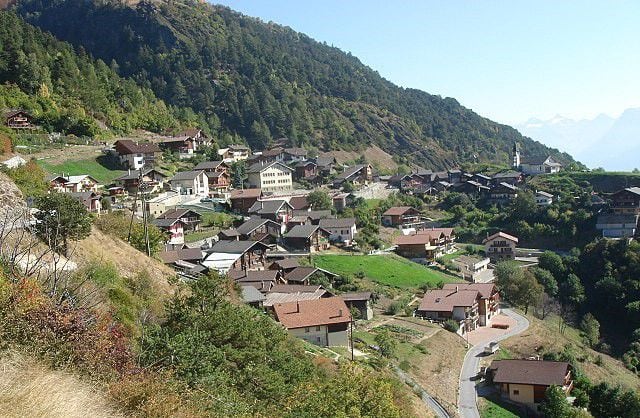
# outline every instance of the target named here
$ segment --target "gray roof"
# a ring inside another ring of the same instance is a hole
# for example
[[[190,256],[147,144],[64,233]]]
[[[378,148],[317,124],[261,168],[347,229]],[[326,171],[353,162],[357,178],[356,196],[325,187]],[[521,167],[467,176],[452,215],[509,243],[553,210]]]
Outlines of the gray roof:
[[[337,219],[320,219],[319,224],[320,228],[350,228],[356,224],[356,218],[339,218]]]
[[[139,178],[140,174],[140,170],[131,170],[131,171],[115,179],[116,180],[131,180]],[[167,177],[167,176],[157,170],[153,169],[149,169],[143,172],[143,176],[146,176],[153,172],[163,177]]]
[[[265,201],[256,201],[251,207],[248,212],[250,213],[263,214],[274,214],[278,212],[284,204],[290,207],[289,203],[285,200],[267,200]]]
[[[541,165],[545,163],[549,157],[548,155],[534,155],[532,156],[525,156],[521,157],[521,164]]]
[[[293,216],[306,216],[314,220],[326,219],[335,218],[335,215],[332,215],[331,210],[313,210],[309,211],[305,210],[293,210]]]
[[[284,259],[275,261],[271,264],[277,264],[278,267],[283,269],[287,269],[294,268],[299,266],[299,260],[296,258],[286,258]]]
[[[317,231],[320,227],[316,225],[295,225],[286,235],[285,233],[285,238],[308,238]]]
[[[639,215],[629,214],[600,214],[597,220],[597,224],[637,224]]]
[[[225,240],[220,240],[213,245],[211,249],[207,250],[208,253],[228,253],[239,254],[243,253],[247,251],[256,245],[263,245],[256,241],[247,241]]]
[[[522,173],[514,171],[510,171],[508,172],[496,173],[493,177],[494,179],[509,178],[516,178],[521,176],[523,174]]]
[[[194,170],[198,170],[215,169],[220,166],[224,162],[222,161],[205,161],[198,164],[194,167]]]
[[[314,267],[301,266],[296,268],[284,276],[287,282],[302,282],[310,276],[315,273],[321,271]]]
[[[372,296],[372,292],[351,292],[338,295],[341,298],[346,302],[349,301],[359,301],[366,300],[366,301],[370,300]]]
[[[236,228],[238,232],[243,235],[247,235],[253,232],[253,231],[266,223],[271,223],[278,224],[273,221],[265,219],[258,217],[252,217],[241,225]]]
[[[241,286],[242,294],[242,298],[245,303],[250,303],[261,302],[265,300],[266,298],[259,290],[252,286]]]
[[[171,180],[171,181],[188,180],[192,180],[194,179],[204,171],[202,170],[193,170],[189,171],[177,172]]]
[[[346,180],[354,175],[367,166],[368,165],[359,164],[354,166],[349,167],[343,172],[339,174],[336,178],[336,180]]]
[[[181,219],[174,218],[176,219],[168,218],[163,218],[161,219],[157,219],[153,220],[153,224],[159,227],[169,227],[175,224],[176,223],[181,223],[183,222],[179,220]]]

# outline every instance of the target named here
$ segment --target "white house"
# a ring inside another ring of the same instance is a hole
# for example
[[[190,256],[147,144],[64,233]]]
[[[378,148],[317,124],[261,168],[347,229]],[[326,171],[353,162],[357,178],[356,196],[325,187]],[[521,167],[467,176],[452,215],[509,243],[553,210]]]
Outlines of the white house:
[[[637,228],[639,215],[633,214],[602,214],[597,218],[596,228],[602,231],[602,236],[605,238],[633,238],[637,232]]]
[[[550,156],[532,156],[528,157],[521,157],[520,169],[524,174],[529,175],[535,175],[544,174],[557,173],[561,170],[562,165],[556,161]]]
[[[539,206],[547,206],[552,204],[553,202],[553,195],[549,193],[542,191],[537,191],[535,196],[536,204]]]
[[[193,171],[178,172],[169,182],[172,188],[182,195],[209,196],[209,179],[204,170],[191,170]]]
[[[144,167],[152,167],[161,155],[161,150],[157,144],[153,143],[149,143],[135,142],[131,140],[119,140],[114,143],[115,154],[117,154],[121,165],[128,169],[137,170]]]
[[[324,229],[330,233],[329,240],[333,242],[340,242],[346,245],[351,245],[357,233],[356,221],[355,218],[343,218],[339,219],[320,219],[319,224],[320,228]]]
[[[226,148],[222,148],[218,150],[218,155],[226,162],[231,163],[240,161],[248,159],[251,154],[251,150],[247,146],[243,145],[231,145]]]
[[[259,162],[252,165],[248,170],[248,182],[250,188],[260,188],[264,192],[289,191],[293,189],[292,174],[292,169],[282,163],[276,162],[267,163]]]

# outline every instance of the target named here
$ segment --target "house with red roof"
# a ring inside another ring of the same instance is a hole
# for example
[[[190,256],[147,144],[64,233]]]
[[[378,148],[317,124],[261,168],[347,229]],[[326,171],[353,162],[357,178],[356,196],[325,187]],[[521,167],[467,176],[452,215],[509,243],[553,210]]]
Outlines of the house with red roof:
[[[492,262],[496,262],[504,260],[511,260],[515,259],[517,246],[518,242],[518,238],[503,232],[498,232],[486,238],[483,242],[485,246],[485,255],[489,257]]]
[[[481,296],[478,290],[460,287],[459,285],[454,285],[453,289],[436,289],[427,291],[415,313],[418,316],[432,320],[443,322],[449,320],[455,320],[459,325],[459,333],[464,334],[465,332],[474,330],[480,325],[479,316],[479,308]]]
[[[276,320],[282,324],[291,335],[320,346],[349,346],[349,325],[352,320],[350,312],[343,299],[335,297],[306,300],[273,305]]]

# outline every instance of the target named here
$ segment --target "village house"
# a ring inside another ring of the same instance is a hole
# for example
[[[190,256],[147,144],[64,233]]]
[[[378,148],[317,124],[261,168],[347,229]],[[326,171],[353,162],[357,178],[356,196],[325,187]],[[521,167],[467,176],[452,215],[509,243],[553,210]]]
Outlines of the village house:
[[[365,185],[369,183],[373,180],[373,170],[371,164],[360,164],[347,168],[337,176],[333,183],[334,187],[338,188],[342,186],[347,182],[351,183],[356,186]]]
[[[56,192],[71,193],[92,192],[97,193],[99,188],[101,185],[96,179],[89,175],[61,176],[54,175],[47,178],[51,189]]]
[[[432,228],[419,231],[410,235],[403,235],[396,238],[395,242],[397,254],[403,257],[411,259],[423,259],[429,261],[433,261],[454,249],[455,234],[452,228]]]
[[[342,218],[338,219],[320,219],[318,223],[319,227],[329,232],[329,240],[332,242],[342,243],[348,246],[352,245],[354,239],[357,233],[356,220],[355,218]]]
[[[414,208],[406,206],[400,207],[392,207],[390,208],[382,214],[382,225],[389,227],[401,227],[419,223],[421,220],[420,212]]]
[[[344,293],[340,295],[340,296],[352,313],[355,308],[359,314],[355,319],[370,320],[373,318],[372,297],[373,297],[371,292],[351,292],[349,293]]]
[[[210,249],[204,250],[207,254],[202,264],[209,269],[217,271],[220,273],[227,273],[230,269],[243,270],[261,270],[265,269],[266,265],[265,253],[268,248],[267,246],[256,241],[237,241],[233,240],[227,241],[220,240],[214,244]]]
[[[160,172],[154,169],[148,169],[146,170],[130,170],[125,174],[115,179],[115,183],[131,194],[136,194],[142,184],[141,191],[152,193],[162,190],[167,176]]]
[[[177,154],[180,159],[192,158],[197,150],[198,149],[198,145],[197,141],[193,138],[188,136],[177,136],[179,137],[164,138],[156,142],[159,146],[161,150],[170,152],[171,153]]]
[[[178,246],[181,248],[184,243],[184,236],[185,224],[180,219],[174,218],[168,218],[166,219],[155,219],[152,223],[159,228],[167,233],[167,239],[165,242],[170,248],[174,248],[174,246]]]
[[[565,362],[530,360],[506,359],[493,361],[487,371],[487,380],[492,382],[500,392],[501,396],[513,402],[525,405],[536,411],[541,402],[545,399],[546,390],[551,386],[559,386],[568,397],[573,387],[571,364]]]
[[[294,210],[292,215],[296,217],[305,217],[309,219],[311,223],[315,225],[319,225],[320,220],[325,219],[334,219],[337,217],[332,214],[331,210],[313,210],[310,209],[306,210]]]
[[[270,292],[275,285],[284,283],[283,279],[278,271],[268,270],[248,270],[248,271],[237,269],[232,269],[228,271],[227,276],[234,280],[234,282],[241,286],[252,286],[262,293]]]
[[[258,241],[268,245],[269,244],[275,244],[281,233],[281,225],[273,220],[257,217],[252,217],[241,225],[237,227],[236,231],[237,231],[241,240],[249,240]]]
[[[158,256],[163,263],[169,265],[177,271],[189,277],[196,277],[199,275],[206,273],[207,268],[200,264],[203,258],[203,254],[200,248],[191,248],[176,246],[176,248],[163,251],[158,254]]]
[[[256,189],[240,189],[232,190],[230,194],[230,198],[231,210],[236,213],[244,214],[248,214],[249,210],[262,196],[262,192],[260,188]]]
[[[232,240],[236,241],[240,239],[240,233],[234,228],[230,228],[222,230],[217,234],[218,239],[221,240]]]
[[[306,210],[310,210],[311,209],[309,204],[307,200],[307,196],[292,196],[289,200],[289,204],[290,204],[294,211]]]
[[[253,286],[245,285],[241,285],[241,297],[244,303],[250,306],[261,310],[264,306],[264,301],[266,300],[266,296]]]
[[[453,264],[460,269],[460,273],[464,279],[475,283],[479,279],[484,276],[490,262],[489,257],[479,257],[462,255],[453,260]]]
[[[524,174],[529,175],[548,174],[553,173],[557,173],[561,170],[562,165],[555,160],[550,156],[532,156],[530,157],[522,157],[521,162],[520,169]]]
[[[329,156],[318,156],[313,160],[317,166],[317,172],[321,177],[325,178],[335,173],[335,169],[337,165],[337,161],[335,157]]]
[[[94,213],[100,214],[102,209],[101,196],[92,191],[84,191],[82,192],[69,192],[71,196],[77,200],[82,203],[89,212]]]
[[[490,326],[492,318],[500,313],[500,296],[496,285],[492,283],[448,283],[443,286],[443,290],[449,290],[454,291],[457,289],[460,291],[477,291],[479,296],[478,303],[478,321],[480,326]]]
[[[183,196],[174,191],[169,191],[162,193],[158,196],[150,199],[146,202],[146,207],[147,213],[155,217],[160,215],[170,209],[175,207],[181,203]]]
[[[292,175],[292,169],[285,165],[279,162],[265,163],[259,162],[250,166],[247,171],[248,177],[248,183],[250,188],[261,188],[263,192],[288,191],[293,190]]]
[[[178,219],[183,222],[185,231],[197,231],[201,222],[202,215],[195,211],[188,209],[173,208],[166,211],[157,217],[157,219]]]
[[[347,207],[353,196],[352,194],[348,193],[336,193],[331,196],[333,205],[336,210],[336,211],[340,212],[347,208]]]
[[[303,148],[299,147],[294,147],[290,148],[285,148],[282,154],[283,154],[282,158],[283,162],[287,164],[291,164],[307,160],[307,150]]]
[[[536,191],[535,197],[536,205],[541,206],[548,206],[552,204],[553,202],[553,195],[549,193],[542,191]]]
[[[619,239],[625,239],[634,238],[638,231],[639,215],[629,213],[625,214],[605,213],[598,216],[596,224],[596,229],[602,231],[602,238]]]
[[[491,188],[489,198],[494,202],[500,204],[507,204],[518,196],[519,189],[515,186],[505,182],[503,182],[496,185]]]
[[[294,251],[309,253],[317,252],[325,250],[329,248],[329,232],[316,225],[297,225],[284,235],[283,240],[284,245],[291,250]]]
[[[291,335],[320,346],[349,346],[349,325],[352,320],[350,312],[344,301],[338,297],[331,297],[305,301],[277,304],[273,306],[276,318],[288,331]]]
[[[5,125],[6,126],[12,129],[33,129],[36,127],[31,123],[32,119],[32,116],[24,110],[10,110],[12,111],[5,112],[3,116]]]
[[[222,148],[218,150],[218,154],[225,162],[232,163],[241,161],[246,160],[251,156],[251,151],[249,147],[242,145],[234,144],[236,145],[231,145],[226,148]]]
[[[302,285],[311,285],[311,279],[315,276],[331,282],[337,277],[337,275],[327,270],[316,267],[302,266],[298,266],[283,275],[287,283],[287,284]]]
[[[313,183],[314,182],[319,179],[317,168],[317,164],[310,160],[306,161],[302,161],[298,162],[294,165],[295,173],[294,171],[295,180],[305,180]]]
[[[457,322],[459,326],[458,332],[462,335],[469,331],[475,330],[479,325],[479,309],[480,295],[477,290],[461,290],[458,286],[451,289],[436,289],[426,291],[424,296],[414,315],[436,321],[443,322],[447,320],[452,320]]]
[[[630,187],[614,193],[610,196],[611,201],[611,211],[615,214],[632,214],[636,215],[640,214],[640,187]]]
[[[481,173],[474,173],[473,176],[472,180],[484,186],[489,186],[491,182],[492,178],[488,176]],[[454,182],[449,181],[454,184],[456,183]]]
[[[496,262],[504,260],[511,260],[515,259],[516,253],[516,249],[518,241],[517,237],[502,232],[498,232],[486,238],[483,242],[485,246],[485,254],[489,257],[492,262]]]
[[[293,214],[293,209],[289,203],[285,200],[257,200],[248,210],[249,214],[264,218],[269,219],[283,225],[286,225]]]
[[[300,266],[299,262],[297,258],[292,257],[290,258],[286,258],[274,261],[268,268],[274,270],[279,270],[283,275],[283,276],[294,269]]]
[[[145,142],[134,142],[133,140],[119,140],[114,143],[114,150],[119,159],[120,164],[126,169],[138,170],[142,168],[149,168],[155,165],[156,161],[160,159],[161,155],[161,149],[157,144]]]
[[[169,182],[172,189],[176,191],[181,195],[208,197],[210,193],[209,186],[209,178],[204,170],[193,170],[189,171],[177,172]]]
[[[478,197],[487,194],[491,191],[490,187],[484,185],[474,180],[463,182],[452,186],[454,191],[459,193],[463,193],[474,196]]]
[[[264,306],[267,310],[272,310],[274,305],[278,304],[311,300],[319,300],[317,299],[332,297],[333,295],[325,290],[322,286],[318,285],[314,286],[301,285],[277,284],[272,287],[270,291],[266,295]]]
[[[510,184],[516,186],[524,181],[524,177],[521,172],[513,171],[509,171],[505,172],[497,173],[492,177],[492,183],[495,185],[502,183]]]

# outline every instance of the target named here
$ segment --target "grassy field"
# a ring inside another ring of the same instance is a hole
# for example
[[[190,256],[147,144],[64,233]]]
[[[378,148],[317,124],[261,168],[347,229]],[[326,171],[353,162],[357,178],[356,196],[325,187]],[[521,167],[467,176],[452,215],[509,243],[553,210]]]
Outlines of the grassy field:
[[[185,237],[185,242],[190,243],[198,241],[203,239],[212,237],[216,235],[220,231],[217,229],[213,230],[210,230],[198,231],[186,234],[185,233],[184,239]]]
[[[482,418],[518,418],[519,415],[506,408],[498,403],[492,401],[484,397],[483,402],[484,406],[480,409],[480,414]]]
[[[99,157],[80,160],[71,160],[58,164],[51,164],[44,160],[39,160],[38,163],[43,169],[51,174],[79,175],[84,174],[89,174],[101,183],[105,185],[112,183],[114,179],[125,173],[125,171],[108,167],[106,164],[99,162]]]
[[[407,289],[416,288],[426,283],[435,285],[440,281],[447,283],[462,281],[461,279],[433,270],[395,255],[376,255],[372,256],[362,255],[318,255],[313,258],[317,266],[339,274],[353,275],[362,271],[366,277],[375,282],[386,285]]]

